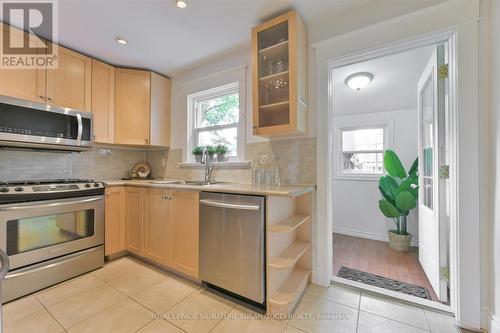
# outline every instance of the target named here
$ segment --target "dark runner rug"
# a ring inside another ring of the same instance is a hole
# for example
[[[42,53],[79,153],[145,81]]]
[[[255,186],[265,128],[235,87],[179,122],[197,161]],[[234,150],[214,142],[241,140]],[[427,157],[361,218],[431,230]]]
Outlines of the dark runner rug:
[[[386,289],[426,299],[431,299],[429,292],[426,288],[391,279],[384,277],[346,267],[342,266],[338,272],[337,276],[351,280]]]

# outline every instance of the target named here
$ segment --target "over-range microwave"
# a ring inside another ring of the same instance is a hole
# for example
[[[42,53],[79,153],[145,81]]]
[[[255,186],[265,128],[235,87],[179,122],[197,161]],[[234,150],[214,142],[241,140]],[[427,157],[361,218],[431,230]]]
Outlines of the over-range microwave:
[[[65,151],[80,151],[88,149],[92,147],[93,138],[92,125],[92,113],[38,103],[0,95],[0,147],[40,149],[47,149]]]

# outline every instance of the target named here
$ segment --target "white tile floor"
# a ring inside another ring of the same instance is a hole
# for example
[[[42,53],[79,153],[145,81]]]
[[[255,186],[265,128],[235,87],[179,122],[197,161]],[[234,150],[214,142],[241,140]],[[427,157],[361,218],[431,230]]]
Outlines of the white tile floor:
[[[338,285],[327,288],[310,285],[297,309],[295,317],[285,321],[257,318],[257,314],[226,299],[215,295],[190,282],[130,258],[122,258],[106,264],[103,268],[53,287],[4,305],[4,333],[19,332],[138,332],[142,333],[161,332],[212,332],[216,333],[231,332],[243,333],[266,332],[312,333],[316,332],[403,333],[418,332],[457,333],[453,318],[448,316],[376,296]]]

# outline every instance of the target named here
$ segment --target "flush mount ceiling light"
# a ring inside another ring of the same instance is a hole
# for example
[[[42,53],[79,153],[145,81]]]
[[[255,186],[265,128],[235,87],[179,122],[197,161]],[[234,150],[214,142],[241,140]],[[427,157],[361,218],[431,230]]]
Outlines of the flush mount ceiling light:
[[[175,0],[176,6],[179,8],[186,8],[188,4],[188,1],[186,0]]]
[[[120,44],[125,45],[129,44],[128,43],[128,41],[121,37],[117,36],[116,38],[115,36],[115,41]]]
[[[349,75],[345,80],[345,84],[349,87],[354,90],[358,90],[358,91],[366,87],[373,79],[373,74],[372,74],[368,72],[360,72]]]

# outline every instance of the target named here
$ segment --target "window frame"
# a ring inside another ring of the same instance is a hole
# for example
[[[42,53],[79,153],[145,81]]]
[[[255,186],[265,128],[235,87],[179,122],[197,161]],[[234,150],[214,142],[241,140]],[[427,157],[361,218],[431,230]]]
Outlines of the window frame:
[[[188,95],[187,98],[189,126],[188,131],[188,145],[186,155],[186,162],[195,162],[195,159],[191,152],[194,147],[198,145],[199,133],[230,128],[236,128],[237,132],[236,146],[237,146],[236,156],[227,156],[227,162],[237,162],[244,161],[245,157],[245,107],[244,90],[245,88],[241,81],[235,81],[230,83],[207,89],[194,93]],[[227,124],[204,127],[197,127],[197,123],[198,113],[196,109],[196,103],[199,101],[215,98],[235,93],[238,93],[239,103],[239,107],[238,122],[235,122]]]
[[[358,152],[368,152],[370,153],[383,152],[387,149],[393,149],[393,136],[394,120],[392,116],[375,115],[375,117],[371,114],[355,114],[357,115],[340,116],[334,117],[335,133],[334,141],[336,141],[334,145],[334,157],[337,161],[334,164],[334,178],[340,180],[378,181],[380,177],[386,174],[384,168],[382,173],[350,172],[344,172],[343,167],[343,139],[342,135],[344,131],[349,131],[367,129],[383,129],[383,135],[384,141],[382,150],[364,150]]]

